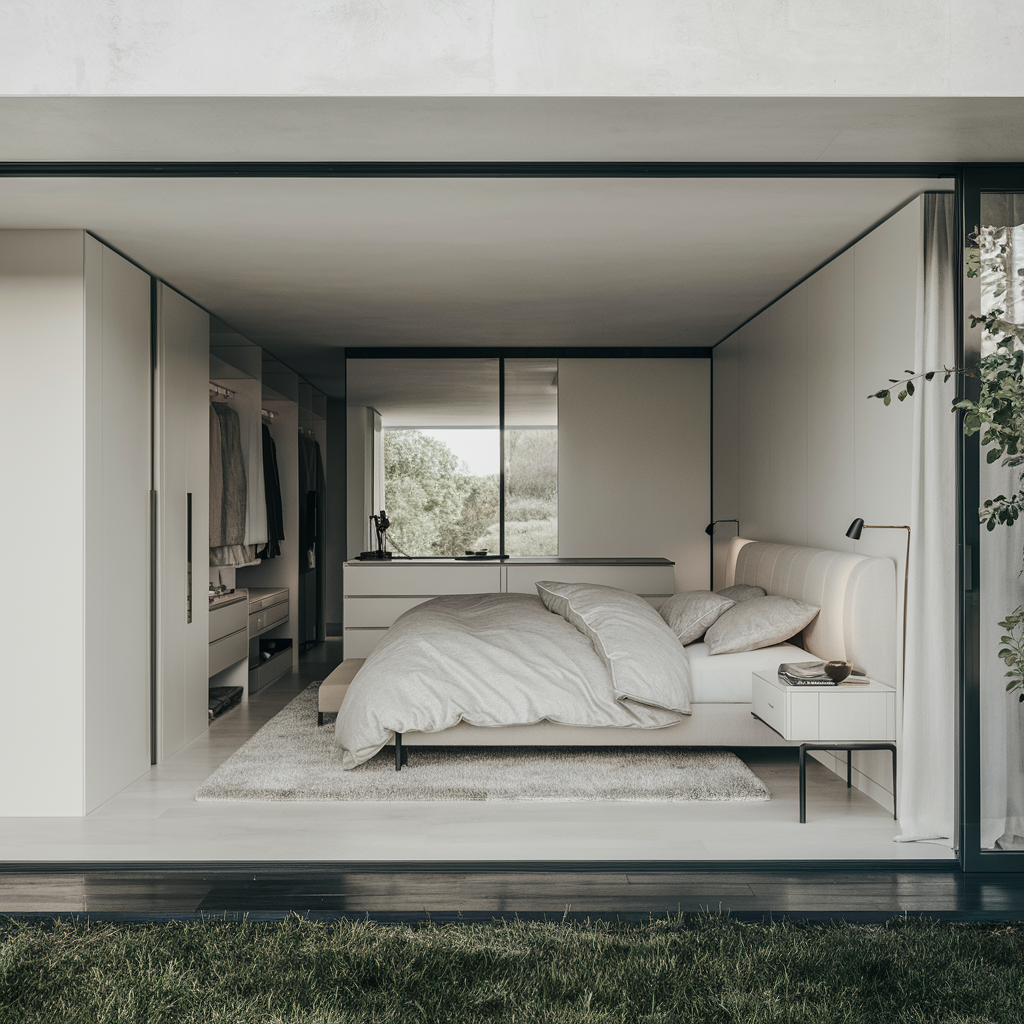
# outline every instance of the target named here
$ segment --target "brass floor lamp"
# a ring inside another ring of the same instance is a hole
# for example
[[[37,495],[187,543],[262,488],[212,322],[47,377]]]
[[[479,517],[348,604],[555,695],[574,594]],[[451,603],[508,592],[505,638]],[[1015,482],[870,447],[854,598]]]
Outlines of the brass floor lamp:
[[[907,543],[904,576],[904,597],[902,651],[901,680],[905,677],[905,669],[907,638],[907,608],[910,546],[911,530],[910,526],[884,525],[875,525],[865,524],[862,518],[855,518],[846,533],[847,537],[854,540],[860,540],[862,529],[894,529],[907,531]]]

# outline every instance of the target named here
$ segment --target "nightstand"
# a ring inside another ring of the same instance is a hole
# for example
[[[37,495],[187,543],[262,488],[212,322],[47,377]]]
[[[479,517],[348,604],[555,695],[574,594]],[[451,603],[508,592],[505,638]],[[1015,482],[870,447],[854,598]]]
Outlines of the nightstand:
[[[852,784],[852,750],[883,749],[891,751],[893,766],[894,817],[895,818],[896,765],[895,726],[896,716],[895,689],[876,681],[832,686],[792,686],[781,683],[774,672],[753,673],[753,714],[785,739],[801,742],[799,753],[800,785],[800,822],[806,822],[806,753],[810,750],[845,750],[847,754],[847,786]]]

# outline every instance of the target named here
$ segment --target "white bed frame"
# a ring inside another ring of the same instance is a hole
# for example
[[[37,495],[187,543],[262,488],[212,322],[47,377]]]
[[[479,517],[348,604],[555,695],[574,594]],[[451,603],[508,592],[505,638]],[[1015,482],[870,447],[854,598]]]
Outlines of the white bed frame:
[[[890,559],[856,554],[737,539],[732,540],[727,557],[726,585],[751,584],[764,588],[768,594],[794,598],[820,607],[819,615],[803,632],[802,648],[824,660],[847,660],[875,681],[896,685],[896,612],[895,565]],[[463,724],[435,733],[408,732],[401,737],[395,756],[400,757],[402,747],[471,745],[696,746],[796,746],[753,716],[751,703],[694,704],[693,714],[676,725],[656,730],[572,727],[547,722],[515,727],[482,727]]]

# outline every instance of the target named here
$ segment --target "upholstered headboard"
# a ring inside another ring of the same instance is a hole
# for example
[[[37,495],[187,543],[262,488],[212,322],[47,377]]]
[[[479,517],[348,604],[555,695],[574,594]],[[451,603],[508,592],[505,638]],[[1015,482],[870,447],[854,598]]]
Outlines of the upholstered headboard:
[[[731,541],[726,564],[726,585],[749,584],[761,587],[770,595],[789,597],[820,607],[820,612],[803,633],[803,649],[824,660],[849,660],[854,668],[881,682],[896,685],[897,642],[895,566],[891,559],[857,554],[738,539]]]

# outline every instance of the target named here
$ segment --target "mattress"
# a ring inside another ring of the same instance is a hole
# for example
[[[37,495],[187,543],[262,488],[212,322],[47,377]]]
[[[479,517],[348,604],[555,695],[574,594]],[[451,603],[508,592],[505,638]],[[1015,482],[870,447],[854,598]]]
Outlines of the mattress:
[[[686,645],[685,650],[690,657],[693,704],[752,703],[752,673],[759,671],[775,671],[782,662],[820,661],[815,656],[791,644],[781,644],[752,651],[732,654],[710,655],[706,643],[699,642]]]

